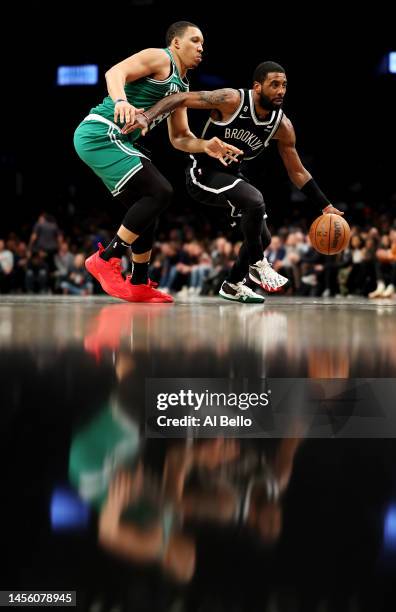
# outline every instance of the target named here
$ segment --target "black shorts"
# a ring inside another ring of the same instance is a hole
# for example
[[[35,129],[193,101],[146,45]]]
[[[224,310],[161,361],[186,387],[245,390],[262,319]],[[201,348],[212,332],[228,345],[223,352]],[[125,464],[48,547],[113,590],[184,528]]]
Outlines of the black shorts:
[[[227,196],[231,195],[234,186],[243,180],[234,174],[219,170],[214,170],[204,166],[199,165],[199,162],[191,155],[191,161],[186,170],[187,188],[190,195],[195,199],[204,204],[215,206],[227,206]]]
[[[191,155],[191,161],[186,170],[186,187],[189,194],[194,200],[207,205],[221,207],[228,209],[232,218],[241,217],[242,211],[239,202],[241,201],[240,188],[241,183],[246,185],[247,191],[252,189],[257,192],[256,188],[249,184],[246,178],[237,174],[232,174],[226,171],[216,170],[200,165],[198,161]]]

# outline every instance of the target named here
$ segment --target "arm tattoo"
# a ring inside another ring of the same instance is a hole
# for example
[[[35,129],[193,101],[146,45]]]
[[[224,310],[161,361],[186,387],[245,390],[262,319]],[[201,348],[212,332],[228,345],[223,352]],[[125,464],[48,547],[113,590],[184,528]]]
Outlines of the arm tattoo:
[[[224,103],[227,99],[227,93],[228,93],[227,89],[219,89],[221,90],[209,91],[203,91],[199,93],[199,98],[205,103],[216,105]]]
[[[161,114],[172,112],[176,108],[183,105],[183,101],[187,100],[191,100],[191,102],[185,105],[189,108],[200,108],[204,109],[215,108],[227,102],[230,102],[231,94],[234,91],[231,89],[218,89],[220,90],[184,93],[177,93],[166,96],[145,112],[151,122]]]

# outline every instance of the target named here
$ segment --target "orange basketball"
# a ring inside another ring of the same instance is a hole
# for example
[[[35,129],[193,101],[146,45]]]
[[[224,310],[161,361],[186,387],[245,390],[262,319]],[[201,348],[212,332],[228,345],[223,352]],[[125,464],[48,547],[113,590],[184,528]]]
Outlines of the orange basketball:
[[[341,252],[347,247],[350,237],[350,228],[347,222],[342,216],[335,214],[321,214],[312,224],[309,230],[309,235],[313,248],[322,254],[331,255]]]

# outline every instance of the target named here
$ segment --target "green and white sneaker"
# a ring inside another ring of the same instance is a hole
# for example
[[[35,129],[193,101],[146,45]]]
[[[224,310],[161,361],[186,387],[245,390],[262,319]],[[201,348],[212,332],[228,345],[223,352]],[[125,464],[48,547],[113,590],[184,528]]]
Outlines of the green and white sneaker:
[[[256,293],[250,288],[245,284],[245,279],[235,284],[225,281],[223,283],[220,289],[219,294],[223,298],[228,300],[235,301],[243,303],[262,303],[265,301],[265,297],[260,295]]]

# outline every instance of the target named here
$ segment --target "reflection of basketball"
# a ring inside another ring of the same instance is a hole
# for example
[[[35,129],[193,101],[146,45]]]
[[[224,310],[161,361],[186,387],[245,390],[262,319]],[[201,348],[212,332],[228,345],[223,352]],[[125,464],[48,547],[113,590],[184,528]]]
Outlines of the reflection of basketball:
[[[350,228],[347,222],[342,216],[335,214],[321,214],[312,224],[309,230],[309,236],[314,249],[323,254],[330,255],[338,253],[344,250],[349,243],[350,233]]]

